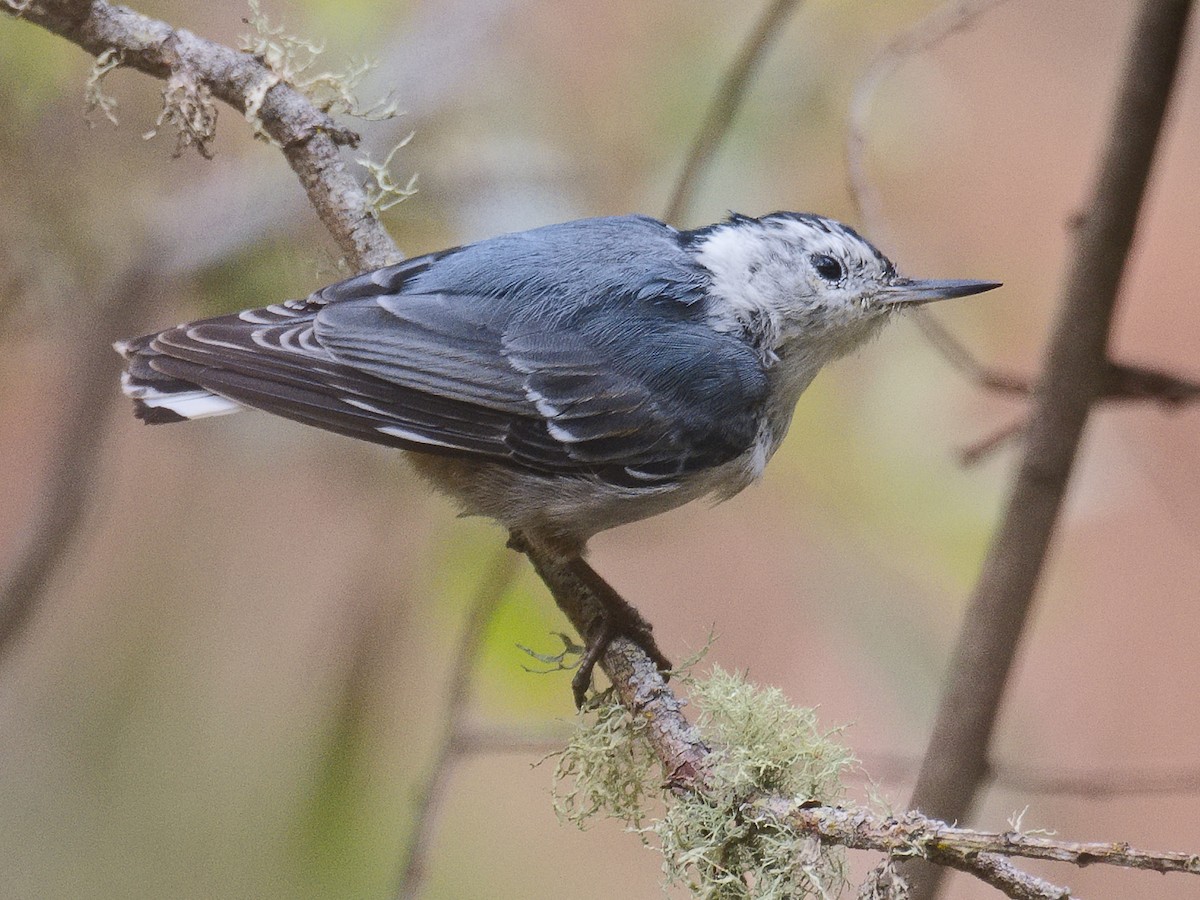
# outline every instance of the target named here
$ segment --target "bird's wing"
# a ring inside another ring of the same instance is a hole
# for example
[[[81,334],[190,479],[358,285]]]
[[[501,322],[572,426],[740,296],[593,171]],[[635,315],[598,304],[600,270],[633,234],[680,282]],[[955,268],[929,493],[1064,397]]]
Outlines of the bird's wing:
[[[315,319],[314,337],[337,361],[404,391],[398,402],[376,408],[393,416],[392,430],[428,441],[446,441],[467,452],[484,453],[540,472],[620,472],[624,480],[662,481],[730,459],[747,449],[756,437],[757,415],[767,387],[757,355],[738,339],[714,332],[701,322],[675,320],[650,307],[621,316],[619,330],[585,315],[552,322],[514,317],[510,303],[492,298],[445,295],[401,294],[328,304]]]
[[[768,385],[757,354],[739,338],[711,330],[702,320],[703,275],[680,246],[677,233],[651,219],[629,217],[576,222],[502,237],[354,277],[299,300],[185,325],[123,345],[134,391],[176,394],[193,385],[224,398],[358,438],[419,451],[480,457],[547,474],[586,474],[626,484],[660,483],[734,458],[752,445]],[[151,421],[170,421],[161,411]]]

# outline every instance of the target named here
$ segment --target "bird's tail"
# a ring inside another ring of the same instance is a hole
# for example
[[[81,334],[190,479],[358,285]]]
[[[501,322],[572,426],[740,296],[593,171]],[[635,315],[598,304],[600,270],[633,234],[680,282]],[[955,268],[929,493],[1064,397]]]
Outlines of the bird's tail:
[[[155,368],[155,359],[162,355],[152,346],[159,333],[117,342],[113,346],[127,361],[126,369],[121,375],[122,392],[133,400],[135,416],[148,424],[163,424],[231,413],[243,409],[242,405],[212,392],[191,382],[162,373]]]

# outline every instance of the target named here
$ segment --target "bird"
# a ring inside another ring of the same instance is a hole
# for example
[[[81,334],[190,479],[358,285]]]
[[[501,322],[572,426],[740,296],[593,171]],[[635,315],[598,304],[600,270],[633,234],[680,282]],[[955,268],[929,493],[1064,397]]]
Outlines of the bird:
[[[728,499],[759,479],[787,432],[799,398],[823,366],[861,346],[904,310],[934,301],[977,294],[1001,286],[997,281],[921,280],[903,276],[886,256],[848,225],[813,213],[775,212],[756,217],[734,213],[712,225],[683,231],[648,216],[630,215],[582,219],[504,234],[368,271],[319,289],[309,296],[183,324],[113,345],[127,360],[121,387],[145,424],[173,423],[257,409],[336,433],[406,451],[419,474],[457,502],[464,514],[489,517],[508,530],[518,550],[534,543],[592,577],[605,609],[572,682],[577,704],[582,704],[597,660],[617,633],[642,645],[661,668],[670,668],[643,618],[583,562],[587,541],[601,531],[665,512],[699,498]]]

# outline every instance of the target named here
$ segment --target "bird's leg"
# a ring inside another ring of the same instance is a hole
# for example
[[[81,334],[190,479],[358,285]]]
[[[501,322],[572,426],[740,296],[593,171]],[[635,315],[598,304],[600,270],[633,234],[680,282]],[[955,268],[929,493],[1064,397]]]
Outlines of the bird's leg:
[[[551,592],[560,608],[584,638],[585,650],[572,681],[572,689],[577,706],[582,706],[591,683],[594,668],[615,638],[624,637],[640,647],[661,671],[668,671],[671,665],[654,640],[650,623],[594,570],[578,553],[562,553],[514,531],[508,545],[525,554]]]

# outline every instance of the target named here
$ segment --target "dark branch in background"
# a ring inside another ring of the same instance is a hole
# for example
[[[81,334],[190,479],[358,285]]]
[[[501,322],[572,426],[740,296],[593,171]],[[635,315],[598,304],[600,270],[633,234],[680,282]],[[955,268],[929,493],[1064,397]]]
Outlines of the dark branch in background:
[[[870,111],[879,86],[910,58],[931,49],[951,35],[970,26],[982,14],[1006,0],[970,0],[945,4],[893,38],[872,60],[854,90],[847,121],[846,154],[850,196],[860,221],[877,240],[885,242],[887,230],[880,193],[867,173],[866,152]],[[924,336],[952,366],[979,387],[997,393],[1026,397],[1034,393],[1030,379],[986,366],[928,310],[913,309],[910,316]],[[1113,362],[1113,375],[1100,397],[1106,400],[1155,400],[1172,407],[1200,398],[1199,384],[1167,373]],[[972,465],[1023,434],[1027,424],[1024,418],[1007,424],[964,448],[959,455],[964,465]]]
[[[400,877],[396,897],[400,900],[410,900],[419,896],[425,879],[427,864],[436,830],[436,820],[448,789],[455,765],[464,754],[480,751],[479,732],[471,728],[468,715],[470,688],[489,624],[516,574],[518,556],[506,550],[487,569],[471,603],[451,662],[445,706],[445,721],[441,738],[434,754],[430,771],[417,799],[412,836],[400,869]]]
[[[771,0],[736,58],[723,77],[719,88],[711,103],[703,124],[697,134],[663,215],[663,220],[678,227],[704,172],[708,167],[742,103],[744,96],[771,44],[786,23],[788,17],[800,7],[802,0]]]
[[[181,67],[216,96],[243,110],[263,99],[258,116],[288,156],[325,223],[358,269],[381,264],[398,257],[395,246],[367,209],[366,197],[337,161],[335,134],[344,144],[352,138],[256,60],[104,2],[56,2],[23,5],[21,14],[96,53],[123,52],[123,62],[165,79]],[[971,872],[1011,897],[1040,899],[1069,897],[1066,891],[1020,872],[994,854],[1028,855],[1032,840],[1026,835],[990,835],[954,829],[912,813],[899,822],[858,810],[807,806],[787,797],[765,796],[748,801],[745,814],[779,817],[802,832],[826,843],[880,849],[892,855],[918,855]],[[622,702],[648,724],[649,740],[671,791],[704,793],[712,775],[708,747],[682,713],[682,702],[670,691],[653,661],[636,645],[618,637],[599,660]],[[570,621],[581,634],[589,634],[604,608],[595,595],[598,577],[580,558],[567,558],[514,536]],[[472,624],[465,631],[452,682],[452,708],[462,711],[487,603],[479,601]],[[1171,854],[1141,854],[1121,846],[1107,861],[1173,871],[1197,871]],[[1074,844],[1042,840],[1038,855],[1070,856]],[[1100,861],[1090,844],[1076,863]],[[434,805],[438,793],[436,769],[428,803]],[[464,726],[461,735],[468,741],[478,736]]]
[[[1097,401],[1111,402],[1124,401],[1154,401],[1169,409],[1200,400],[1200,384],[1163,371],[1109,361],[1107,365],[1106,377]],[[993,433],[964,447],[960,452],[960,459],[964,465],[973,465],[1004,445],[1024,435],[1029,426],[1027,419],[1023,417],[1004,426]],[[973,377],[976,383],[985,389],[1028,397],[1034,395],[1034,386],[1021,378],[979,366]],[[920,320],[923,328],[937,322],[931,316],[925,315]]]
[[[1117,294],[1175,77],[1190,9],[1191,0],[1147,0],[1139,11],[1092,198],[1079,225],[1056,326],[1036,394],[1024,454],[1001,525],[990,548],[963,623],[925,757],[910,806],[949,822],[966,820],[986,774],[987,751],[1012,662],[1027,619],[1088,414],[1111,381],[1107,352],[1108,336]],[[942,872],[924,867],[916,873],[915,898],[934,897]]]
[[[117,367],[109,342],[137,326],[165,282],[151,253],[103,288],[99,299],[75,305],[78,318],[67,340],[65,372],[58,374],[73,386],[63,394],[68,399],[62,412],[66,434],[60,435],[45,479],[56,488],[40,497],[39,508],[23,529],[13,563],[0,580],[0,659],[7,655],[31,615],[86,511],[100,458],[97,451],[111,405]]]
[[[1154,401],[1167,408],[1173,408],[1200,400],[1200,384],[1169,373],[1144,367],[1108,361],[1104,380],[1097,400],[1108,402],[1121,401]],[[926,338],[949,364],[978,387],[995,393],[1027,399],[1034,395],[1035,387],[1028,378],[986,366],[978,361],[970,351],[930,313],[914,309],[918,314],[913,319]],[[965,465],[973,465],[1003,446],[1022,436],[1028,427],[1026,417],[1022,416],[960,450],[960,461]]]

